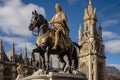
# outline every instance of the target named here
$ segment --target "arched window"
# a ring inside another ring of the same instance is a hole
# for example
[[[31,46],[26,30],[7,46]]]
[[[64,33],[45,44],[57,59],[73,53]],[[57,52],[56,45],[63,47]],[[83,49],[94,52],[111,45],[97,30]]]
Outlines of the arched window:
[[[11,80],[11,70],[9,68],[5,68],[4,71],[4,80]]]

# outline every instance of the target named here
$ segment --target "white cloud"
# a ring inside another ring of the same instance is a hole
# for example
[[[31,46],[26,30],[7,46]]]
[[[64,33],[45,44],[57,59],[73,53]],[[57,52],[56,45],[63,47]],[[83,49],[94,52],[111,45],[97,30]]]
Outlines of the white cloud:
[[[116,20],[112,19],[111,20],[107,20],[102,23],[102,24],[104,27],[108,27],[112,25],[113,26],[114,24],[114,26],[120,23],[120,20],[118,20],[114,19]]]
[[[9,43],[13,41],[14,41],[15,45],[15,48],[19,49],[23,49],[25,46],[25,44],[29,52],[30,52],[36,47],[35,44],[31,43],[32,42],[26,41],[28,40],[20,37],[19,38],[17,37],[3,37],[3,41],[5,41]]]
[[[105,49],[111,53],[118,54],[120,54],[120,40],[109,40],[111,41],[107,41],[103,44],[105,44]]]
[[[37,10],[37,11],[45,16],[45,12],[43,8],[38,6],[34,4],[29,4],[25,5],[25,4],[20,1],[22,0],[2,0],[3,4],[2,2],[2,6],[0,6],[0,29],[4,32],[2,33],[10,34],[14,34],[22,36],[26,36],[30,35],[30,31],[28,31],[28,27],[31,16],[33,10]]]
[[[103,31],[102,33],[103,35],[103,39],[108,39],[106,40],[113,39],[120,39],[120,35],[116,33],[108,31]]]
[[[105,49],[109,52],[115,54],[120,54],[120,35],[116,33],[108,31],[103,31],[102,35],[103,33],[103,39],[105,40],[104,45],[105,43]]]

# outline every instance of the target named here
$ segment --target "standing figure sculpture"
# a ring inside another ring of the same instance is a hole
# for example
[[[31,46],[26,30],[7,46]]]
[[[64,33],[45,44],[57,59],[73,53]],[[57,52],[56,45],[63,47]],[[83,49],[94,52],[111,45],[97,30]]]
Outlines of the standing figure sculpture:
[[[17,80],[24,80],[22,78],[26,77],[25,76],[25,72],[22,64],[18,63],[17,71],[18,75],[16,79]]]
[[[24,69],[22,64],[18,63],[17,72],[18,74],[24,76],[25,72],[24,74]]]
[[[52,30],[56,31],[55,32],[55,42],[53,47],[52,48],[52,49],[56,49],[57,45],[59,41],[60,35],[60,31],[62,35],[63,33],[64,37],[68,37],[69,33],[69,30],[67,22],[67,18],[64,12],[62,12],[62,9],[60,4],[56,4],[55,6],[56,10],[56,13],[53,17],[48,23],[51,24],[53,24]],[[63,42],[65,47],[66,47],[65,43],[65,39],[63,37]]]

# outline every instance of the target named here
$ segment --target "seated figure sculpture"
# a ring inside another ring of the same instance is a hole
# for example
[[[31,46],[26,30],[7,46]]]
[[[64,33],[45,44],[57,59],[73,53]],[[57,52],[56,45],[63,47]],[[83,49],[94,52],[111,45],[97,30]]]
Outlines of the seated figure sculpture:
[[[68,37],[69,33],[69,30],[67,22],[67,18],[64,12],[62,12],[62,9],[60,4],[56,4],[55,6],[56,10],[56,13],[53,17],[49,22],[49,24],[53,24],[52,30],[56,31],[55,32],[55,42],[53,47],[52,48],[52,49],[56,49],[58,43],[60,38],[60,34],[61,32],[63,36],[64,35],[66,37]],[[65,40],[63,39],[64,44],[65,44]],[[66,48],[66,45],[65,46]]]

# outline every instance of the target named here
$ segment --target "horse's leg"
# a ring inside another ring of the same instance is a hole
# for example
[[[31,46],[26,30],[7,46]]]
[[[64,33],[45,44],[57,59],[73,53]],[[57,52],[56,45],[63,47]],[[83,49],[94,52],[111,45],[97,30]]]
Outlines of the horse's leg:
[[[63,57],[65,56],[63,55],[58,55],[58,58],[63,65],[62,71],[63,70],[64,71],[66,64],[66,63]]]
[[[46,69],[45,60],[44,52],[39,48],[35,48],[34,50],[33,48],[32,56],[33,54],[33,59],[35,62],[34,52],[38,52],[42,59],[42,69],[45,70]],[[40,63],[40,62],[39,61],[39,63]]]
[[[48,74],[49,68],[49,64],[50,52],[50,47],[47,47],[46,50],[46,62],[47,60],[46,64],[47,62],[46,67],[46,74]]]
[[[78,67],[78,60],[76,48],[74,46],[74,51],[72,55],[72,57],[74,61],[74,68],[72,69],[76,70]]]
[[[35,61],[35,59],[34,52],[38,52],[38,48],[34,48],[36,49],[33,49],[32,53],[33,61]]]
[[[68,62],[70,68],[69,69],[69,73],[72,73],[72,55],[71,54],[67,54]],[[70,53],[71,53],[71,52],[70,51]]]
[[[44,52],[41,52],[40,55],[42,59],[42,69],[45,70],[46,70],[45,59],[45,57]]]

